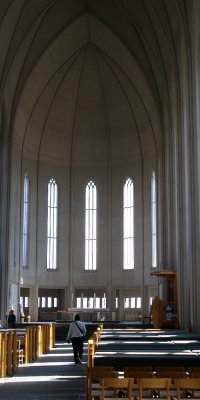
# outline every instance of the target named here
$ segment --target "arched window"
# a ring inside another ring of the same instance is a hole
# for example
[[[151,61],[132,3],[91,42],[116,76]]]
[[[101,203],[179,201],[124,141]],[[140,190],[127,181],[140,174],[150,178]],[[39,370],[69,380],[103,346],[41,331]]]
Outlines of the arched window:
[[[134,186],[132,181],[129,177],[124,184],[123,193],[123,268],[126,269],[133,269],[134,267]]]
[[[28,239],[29,219],[29,178],[26,174],[24,178],[23,195],[23,214],[22,233],[22,266],[23,268],[27,268],[28,266]]]
[[[151,224],[152,244],[152,267],[157,267],[157,209],[156,188],[156,178],[155,173],[153,170],[151,181]]]
[[[48,187],[48,206],[47,227],[47,269],[56,269],[57,267],[57,236],[58,214],[58,190],[56,181],[53,178],[49,180]]]
[[[96,270],[96,241],[97,209],[97,193],[96,186],[92,180],[86,185],[85,196],[85,270]]]

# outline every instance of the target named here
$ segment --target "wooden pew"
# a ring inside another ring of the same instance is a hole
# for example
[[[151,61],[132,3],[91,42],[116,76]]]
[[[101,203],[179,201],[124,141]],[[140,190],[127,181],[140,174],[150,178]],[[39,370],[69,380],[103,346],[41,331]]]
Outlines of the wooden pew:
[[[16,331],[14,330],[2,330],[0,333],[0,377],[4,377],[13,373],[16,373],[18,365],[17,364],[17,340]]]
[[[100,380],[101,386],[101,394],[100,399],[103,400],[106,398],[106,400],[109,396],[109,394],[105,393],[107,388],[108,389],[114,391],[114,398],[112,393],[110,397],[113,399],[116,398],[117,400],[119,390],[122,390],[126,392],[126,397],[130,400],[132,400],[132,392],[133,380],[130,378],[122,378],[116,377],[114,378],[102,378],[104,379]]]
[[[16,329],[0,329],[0,377],[2,378],[17,372],[18,366],[24,362],[28,363],[34,360],[39,357],[43,354],[48,352],[55,344],[55,324],[51,323],[39,324],[36,323],[34,324],[25,324]]]
[[[0,332],[0,377],[2,378],[6,376],[6,357],[7,341],[7,337],[4,332]]]
[[[102,366],[98,367],[87,367],[85,370],[87,385],[86,383],[87,389],[87,400],[91,400],[95,397],[100,395],[101,393],[101,388],[99,382],[100,379],[108,377],[116,377],[116,372],[114,372],[113,367],[107,367]]]
[[[142,400],[143,396],[143,390],[146,389],[151,389],[149,390],[156,389],[158,390],[163,389],[165,391],[167,400],[170,400],[170,395],[171,379],[169,378],[142,378],[137,381],[139,388],[139,400]]]
[[[195,391],[200,391],[200,378],[186,378],[182,379],[177,379],[176,383],[177,391],[177,399],[180,400],[181,398],[181,391],[183,391],[183,395],[185,395],[184,391],[187,389],[190,389],[192,392],[192,397],[195,398]],[[198,397],[199,399],[199,394]]]

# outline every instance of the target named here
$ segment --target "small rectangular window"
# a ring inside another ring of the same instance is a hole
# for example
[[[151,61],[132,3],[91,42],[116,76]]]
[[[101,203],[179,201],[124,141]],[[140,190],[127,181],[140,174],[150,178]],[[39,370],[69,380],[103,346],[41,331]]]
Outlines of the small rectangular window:
[[[137,297],[136,302],[136,308],[141,308],[141,297]]]
[[[89,308],[93,308],[94,306],[94,298],[92,297],[90,297],[88,302],[88,306]]]
[[[24,299],[24,307],[27,308],[29,307],[29,299],[30,298],[26,297]]]
[[[126,297],[124,300],[124,308],[129,308],[129,298]]]
[[[100,308],[100,298],[98,297],[96,297],[96,308]]]
[[[58,306],[58,301],[57,297],[54,297],[53,302],[54,309],[55,308],[59,307]]]
[[[136,307],[135,302],[135,297],[131,297],[130,301],[131,299],[130,304],[130,308],[135,308]]]
[[[49,297],[47,299],[47,307],[50,308],[52,307],[52,299],[53,298]]]
[[[42,297],[41,302],[41,307],[44,308],[46,307],[46,298],[44,297]]]
[[[118,309],[119,305],[119,300],[117,296],[116,298],[116,309]]]
[[[102,300],[102,308],[106,308],[106,297],[103,297]]]
[[[87,305],[87,299],[85,296],[83,299],[83,308],[87,308],[88,303]]]
[[[81,299],[79,296],[76,300],[76,304],[77,308],[81,308]]]

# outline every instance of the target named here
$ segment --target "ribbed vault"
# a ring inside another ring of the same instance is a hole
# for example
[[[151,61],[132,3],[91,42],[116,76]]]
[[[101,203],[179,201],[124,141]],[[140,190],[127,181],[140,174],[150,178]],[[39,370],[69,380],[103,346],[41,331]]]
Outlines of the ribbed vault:
[[[176,33],[183,22],[181,18],[181,13],[184,3],[168,1],[120,1],[115,0],[107,1],[80,1],[76,2],[63,0],[55,1],[26,1],[22,0],[17,2],[6,2],[1,8],[1,30],[7,34],[2,35],[1,52],[1,64],[2,72],[1,89],[7,112],[12,112],[11,125],[11,131],[14,118],[18,121],[21,111],[23,115],[24,129],[20,128],[20,135],[24,136],[27,131],[27,125],[39,106],[39,102],[44,100],[46,92],[51,89],[51,105],[46,105],[47,114],[59,100],[60,93],[70,75],[77,81],[73,84],[72,93],[67,94],[73,103],[73,107],[77,107],[79,94],[83,83],[87,63],[93,64],[92,70],[96,69],[95,81],[99,80],[99,88],[98,93],[101,97],[100,104],[104,101],[104,119],[107,112],[107,125],[109,121],[109,110],[113,104],[113,113],[119,114],[115,104],[115,95],[113,89],[114,83],[132,117],[137,128],[141,131],[139,124],[147,124],[153,135],[163,134],[163,109],[169,100],[171,81],[176,80],[178,72],[176,64],[179,48],[179,39]],[[108,96],[106,92],[106,73],[113,76],[113,84]],[[89,47],[93,56],[89,57],[90,61],[82,60],[89,55]],[[78,109],[72,113],[75,119]],[[172,26],[176,20],[176,27]]]

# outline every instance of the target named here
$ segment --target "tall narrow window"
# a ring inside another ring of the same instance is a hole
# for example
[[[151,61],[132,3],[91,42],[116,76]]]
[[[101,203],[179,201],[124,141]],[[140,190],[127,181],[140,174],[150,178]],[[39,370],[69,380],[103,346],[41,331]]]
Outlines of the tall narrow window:
[[[97,193],[96,186],[93,181],[91,181],[87,184],[85,194],[85,270],[96,270],[96,234],[97,212]]]
[[[156,180],[155,173],[153,170],[151,181],[151,219],[152,239],[152,267],[157,267],[157,227],[156,210],[157,206],[156,193]]]
[[[48,207],[47,228],[47,269],[56,269],[57,267],[57,234],[58,212],[58,190],[56,181],[53,179],[51,179],[48,184]]]
[[[125,183],[123,193],[123,249],[124,247],[123,255],[124,259],[123,260],[123,265],[124,269],[133,269],[134,267],[134,186],[132,181],[129,177]]]
[[[22,266],[23,268],[27,268],[28,266],[28,239],[29,219],[29,179],[27,175],[24,177],[24,181],[23,200],[23,210],[22,239]]]

